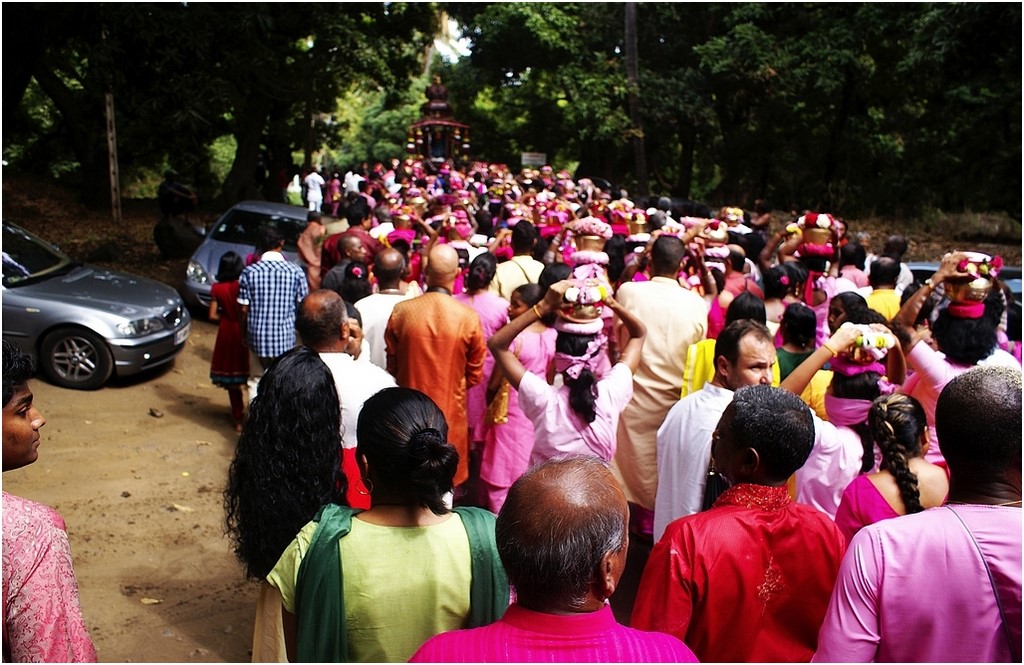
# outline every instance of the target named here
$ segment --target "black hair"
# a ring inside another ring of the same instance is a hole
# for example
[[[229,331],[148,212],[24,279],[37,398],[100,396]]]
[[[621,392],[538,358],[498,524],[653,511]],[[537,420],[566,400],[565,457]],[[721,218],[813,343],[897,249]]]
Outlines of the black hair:
[[[787,264],[777,264],[762,273],[763,290],[765,299],[780,299],[784,298],[786,294],[790,292],[793,282],[788,270],[785,266]]]
[[[532,223],[525,219],[522,219],[512,227],[510,242],[514,253],[519,254],[527,253],[531,251],[539,238],[539,234],[536,228]]]
[[[296,329],[303,344],[313,348],[321,348],[340,338],[340,330],[345,314],[345,306],[343,301],[334,291],[321,289],[306,296],[300,304],[296,312]],[[315,302],[316,308],[310,305]]]
[[[545,295],[545,290],[541,288],[539,284],[527,283],[516,288],[511,295],[518,295],[521,301],[529,307],[536,305],[542,301]]]
[[[811,452],[814,442],[814,424],[809,407],[796,395],[780,388],[764,385],[744,386],[735,391],[732,404],[733,410],[731,429],[738,448],[750,447],[756,450],[766,474],[774,481],[784,481],[805,463]]]
[[[465,287],[467,291],[472,292],[487,288],[494,278],[496,273],[497,261],[495,256],[490,252],[483,252],[473,259],[470,265],[468,274],[465,279]]]
[[[814,311],[802,302],[796,302],[788,305],[784,311],[781,321],[780,327],[784,341],[802,348],[807,348],[816,342],[817,319]]]
[[[220,258],[218,270],[215,279],[219,282],[229,282],[237,280],[245,267],[245,263],[242,256],[232,251],[228,251]]]
[[[347,221],[350,228],[354,228],[362,225],[363,220],[370,214],[370,209],[368,203],[361,197],[355,200],[347,207],[345,215]]]
[[[558,262],[549,264],[544,267],[538,279],[538,283],[546,293],[547,289],[554,283],[567,279],[572,273],[572,268],[567,264]]]
[[[363,323],[361,314],[357,307],[352,303],[348,301],[343,301],[344,303],[346,318],[349,320],[355,320],[361,329]]]
[[[739,272],[743,272],[746,258],[743,252],[741,252],[734,248],[729,248],[728,262],[734,271]]]
[[[453,489],[453,482],[460,455],[448,440],[448,426],[443,413],[430,397],[420,391],[408,388],[387,388],[370,397],[363,405],[357,420],[357,455],[365,455],[373,482],[391,496],[415,506],[426,507],[438,516],[449,512],[443,497]]]
[[[878,383],[882,377],[879,373],[870,371],[851,376],[847,376],[834,371],[831,383],[833,396],[837,398],[872,401],[880,395],[880,389]],[[874,441],[866,421],[848,426],[859,435],[862,443],[863,451],[861,473],[868,472],[874,465]]]
[[[912,514],[922,511],[917,477],[910,469],[908,460],[921,455],[922,447],[921,439],[927,425],[925,410],[916,399],[903,393],[894,393],[889,395],[882,395],[875,399],[869,412],[868,424],[872,438],[882,453],[881,467],[889,471],[896,481],[906,514]]]
[[[744,291],[735,297],[729,305],[726,311],[726,325],[736,320],[745,319],[753,320],[765,325],[767,318],[764,302],[757,296],[749,291]]]
[[[277,248],[282,244],[284,239],[281,233],[276,227],[270,226],[266,226],[258,233],[256,247],[257,253],[261,254]]]
[[[851,265],[860,270],[864,270],[866,258],[866,250],[862,244],[854,241],[855,242],[849,242],[842,246],[840,250],[840,267]]]
[[[620,234],[615,234],[605,242],[604,250],[608,257],[607,271],[610,282],[614,284],[618,281],[625,267],[626,241],[625,237]]]
[[[318,221],[318,222],[322,219],[322,215],[319,211],[312,210],[307,213],[307,222]]]
[[[936,432],[953,479],[960,475],[993,478],[1021,465],[1022,441],[1021,370],[1012,368],[995,366],[984,366],[971,369],[956,377],[942,390],[936,404],[935,415]]]
[[[887,240],[883,248],[881,255],[893,258],[898,262],[908,249],[908,242],[906,237],[902,235],[892,235]]]
[[[1002,313],[1002,300],[999,293],[993,289],[984,301],[985,313],[982,317],[974,319],[964,319],[953,317],[947,308],[942,309],[931,326],[932,338],[936,341],[938,348],[949,360],[962,365],[972,366],[992,354],[997,344],[997,325]]]
[[[896,284],[900,273],[900,265],[898,261],[890,257],[882,256],[877,259],[871,264],[868,276],[869,283],[874,290],[882,287]]]
[[[931,315],[934,309],[935,301],[930,295],[922,300],[922,305],[917,317],[914,322],[915,327],[931,320]],[[901,308],[924,285],[916,280],[902,290],[900,302]]]
[[[518,598],[529,606],[544,606],[553,602],[561,607],[582,607],[607,553],[621,551],[627,544],[628,521],[624,498],[604,462],[595,457],[585,456],[551,460],[528,470],[510,488],[495,525],[495,540],[500,558]],[[556,504],[559,510],[550,510]]]
[[[306,347],[298,347],[275,360],[262,377],[257,395],[250,405],[250,412],[236,447],[224,495],[227,531],[235,552],[250,579],[264,579],[288,545],[324,504],[343,503],[348,483],[340,469],[341,443],[341,417],[339,400],[333,376],[318,354]]]
[[[661,235],[654,242],[651,248],[651,256],[650,261],[652,273],[656,275],[673,275],[677,272],[686,253],[686,248],[681,239],[675,236],[667,235]]]
[[[2,373],[3,395],[3,408],[7,407],[16,392],[27,384],[33,373],[31,357],[14,344],[6,339],[2,341],[3,347],[3,362]]]
[[[738,361],[740,343],[746,335],[751,334],[774,347],[773,337],[765,324],[749,319],[739,319],[725,326],[725,327],[716,339],[714,354],[714,363],[717,368],[718,357],[725,357],[732,365]]]
[[[709,272],[716,284],[716,288],[719,294],[721,294],[725,286],[725,276],[724,271],[716,267],[709,267]]]
[[[351,261],[346,266],[344,272],[344,277],[339,288],[339,293],[346,302],[354,303],[372,294],[372,286],[368,279],[368,275],[369,269],[365,263],[358,261]]]
[[[377,280],[378,285],[389,285],[399,282],[406,268],[406,260],[404,254],[398,253],[401,254],[401,260],[396,263],[393,268],[387,268],[382,265],[378,254],[378,260],[374,263],[373,272]]]
[[[809,278],[809,269],[800,261],[788,261],[781,264],[789,275],[790,279],[790,283],[789,288],[794,295],[801,296],[804,286]]]
[[[563,376],[563,381],[569,389],[569,400],[570,406],[586,423],[593,423],[596,417],[597,378],[589,368],[583,368],[578,378],[573,379],[567,375]],[[596,335],[590,334],[575,334],[560,331],[556,338],[555,351],[578,357],[586,355],[588,344],[595,339]]]

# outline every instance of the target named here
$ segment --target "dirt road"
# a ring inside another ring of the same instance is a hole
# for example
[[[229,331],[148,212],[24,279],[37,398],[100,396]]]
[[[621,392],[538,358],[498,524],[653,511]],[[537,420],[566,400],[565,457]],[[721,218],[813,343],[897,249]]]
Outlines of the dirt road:
[[[237,437],[232,428],[226,392],[209,384],[208,371],[216,327],[197,320],[186,348],[169,368],[129,381],[116,381],[100,391],[86,392],[57,388],[38,379],[31,382],[36,402],[48,423],[42,428],[39,460],[30,466],[3,474],[3,490],[56,507],[67,523],[85,618],[102,662],[248,662],[256,588],[245,581],[223,532],[222,493]]]

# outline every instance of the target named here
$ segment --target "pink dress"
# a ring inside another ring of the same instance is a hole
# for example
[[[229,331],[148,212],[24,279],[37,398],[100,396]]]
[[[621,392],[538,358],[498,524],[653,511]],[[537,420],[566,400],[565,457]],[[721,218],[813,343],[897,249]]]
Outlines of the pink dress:
[[[73,569],[71,552],[63,520],[54,509],[32,501],[2,492],[2,556],[4,623],[4,653],[14,662],[97,662],[97,655],[81,614],[77,581]]]
[[[928,425],[930,446],[925,456],[926,460],[934,464],[946,465],[935,428],[935,409],[938,397],[944,387],[958,375],[967,371],[973,367],[952,363],[926,343],[920,342],[907,355],[907,363],[913,370],[901,388],[901,392],[910,395],[919,401],[925,412]]]
[[[544,379],[530,372],[524,374],[519,387],[519,404],[534,426],[534,445],[530,460],[530,466],[562,456],[594,455],[609,463],[615,453],[617,441],[616,433],[621,413],[633,396],[633,375],[628,366],[619,362],[597,383],[598,395],[595,402],[596,420],[588,424],[579,417],[569,404],[569,388],[563,384],[559,387],[549,386]]]
[[[485,342],[496,332],[508,322],[508,314],[509,302],[496,294],[485,290],[476,294],[465,292],[452,296],[458,301],[472,308],[480,318]],[[494,370],[494,359],[491,353],[487,353],[484,360],[482,381],[467,391],[467,409],[468,421],[473,428],[473,441],[482,441],[484,437],[484,415],[486,411],[486,389],[489,378]]]
[[[835,518],[836,524],[844,534],[848,543],[862,527],[887,519],[901,516],[890,505],[870,480],[868,475],[862,475],[855,478],[844,491]]]
[[[480,477],[485,490],[487,508],[496,513],[500,510],[511,484],[527,470],[534,443],[533,424],[519,406],[518,390],[510,386],[507,423],[485,425],[485,445],[481,462]],[[525,331],[519,334],[509,349],[518,353],[519,360],[529,372],[544,378],[549,362],[554,356],[557,333],[552,327],[542,332]]]

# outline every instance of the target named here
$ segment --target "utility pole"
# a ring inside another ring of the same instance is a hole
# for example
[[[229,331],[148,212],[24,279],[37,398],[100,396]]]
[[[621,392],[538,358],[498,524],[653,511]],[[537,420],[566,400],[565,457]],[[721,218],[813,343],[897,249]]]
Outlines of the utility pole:
[[[643,129],[640,118],[638,92],[638,66],[636,16],[636,2],[625,2],[625,58],[629,92],[628,101],[629,114],[633,133],[631,140],[634,147],[636,176],[637,182],[637,195],[645,195],[649,193]]]

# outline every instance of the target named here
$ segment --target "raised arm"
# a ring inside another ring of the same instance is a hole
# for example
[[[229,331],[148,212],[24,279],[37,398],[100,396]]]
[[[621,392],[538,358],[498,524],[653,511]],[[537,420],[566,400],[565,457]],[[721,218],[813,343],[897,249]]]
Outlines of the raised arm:
[[[646,335],[646,327],[637,317],[622,306],[612,295],[608,295],[604,301],[618,317],[627,331],[629,336],[619,355],[618,361],[627,365],[634,374],[639,364]]]
[[[901,328],[910,340],[905,350],[908,355],[921,339],[921,335],[917,332],[915,323],[927,298],[931,297],[933,291],[949,277],[962,277],[968,275],[959,271],[958,266],[961,260],[967,257],[962,251],[944,255],[939,267],[932,277],[905,302],[898,313],[892,319],[893,326]]]
[[[518,390],[520,381],[527,370],[513,352],[509,351],[509,347],[518,335],[529,326],[547,314],[558,310],[561,305],[565,292],[571,284],[568,280],[563,280],[552,285],[541,302],[528,310],[497,331],[488,341],[487,345],[495,359],[495,366],[501,371],[512,386]]]
[[[797,395],[801,394],[810,382],[816,372],[822,368],[829,360],[850,348],[860,334],[858,328],[852,324],[844,324],[821,346],[792,371],[789,375],[779,386]]]

